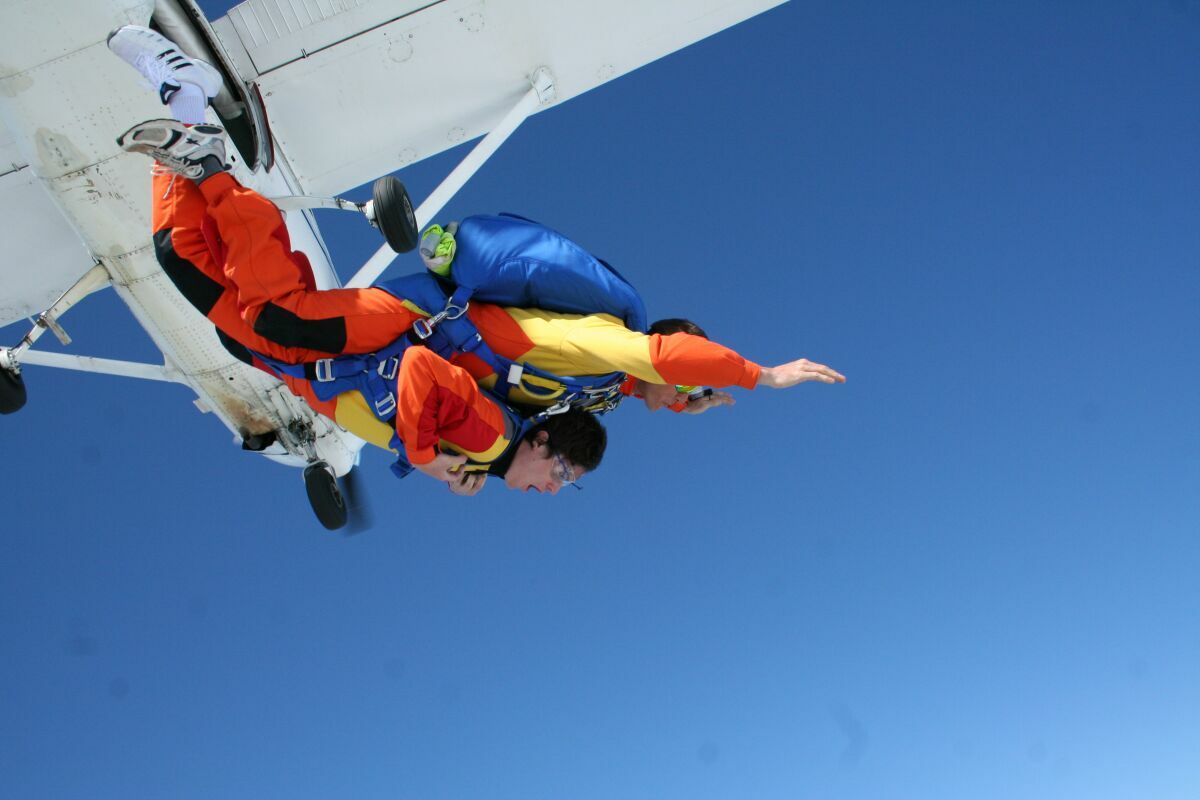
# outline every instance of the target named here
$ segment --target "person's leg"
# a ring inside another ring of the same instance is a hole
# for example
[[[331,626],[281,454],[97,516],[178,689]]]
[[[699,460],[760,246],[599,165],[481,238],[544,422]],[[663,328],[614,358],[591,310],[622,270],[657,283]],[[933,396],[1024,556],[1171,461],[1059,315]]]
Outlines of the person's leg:
[[[208,203],[208,212],[214,219],[227,250],[224,267],[227,280],[237,288],[241,316],[252,325],[255,333],[286,347],[305,348],[330,353],[365,353],[380,349],[406,333],[419,315],[394,296],[380,289],[349,289],[315,290],[306,258],[291,251],[289,238],[281,214],[273,203],[252,190],[243,187],[228,173],[218,173],[201,182],[199,188]]]
[[[212,259],[223,268],[219,287],[196,276],[216,277],[202,260],[191,263],[199,269],[191,270],[177,264],[172,276],[188,298],[210,318],[232,286],[236,291],[235,306],[250,331],[280,347],[316,351],[319,355],[373,352],[404,334],[419,315],[389,293],[376,289],[317,291],[306,256],[292,252],[285,224],[275,206],[257,193],[239,186],[226,172],[224,133],[218,126],[204,124],[204,105],[220,90],[221,77],[213,67],[181,52],[175,44],[154,31],[137,26],[123,26],[109,35],[108,48],[136,69],[170,106],[176,120],[154,120],[132,127],[117,139],[123,149],[151,155],[167,168],[201,184],[221,241],[228,247]],[[180,247],[196,245],[196,238],[163,234],[164,243]],[[247,343],[247,336],[228,320],[218,325],[237,340]],[[179,209],[191,212],[192,198],[182,193]],[[198,107],[180,100],[189,93],[203,99]],[[156,219],[156,232],[170,228]]]
[[[303,349],[283,347],[256,334],[239,313],[236,287],[229,282],[222,267],[224,247],[217,234],[215,223],[207,214],[207,202],[194,182],[160,171],[152,179],[153,199],[152,220],[155,255],[160,265],[184,298],[213,323],[223,336],[242,348],[288,363],[302,363],[321,358],[323,354]],[[226,347],[233,353],[236,348],[226,341]],[[246,356],[239,351],[234,353],[244,361]]]
[[[226,280],[222,269],[204,236],[204,219],[207,210],[204,197],[193,182],[165,173],[157,173],[152,184],[154,207],[152,222],[154,229],[154,252],[160,266],[188,302],[239,342],[246,343],[246,333],[254,333],[236,312],[236,292]],[[234,320],[227,319],[231,308]]]
[[[222,85],[221,75],[215,68],[203,61],[191,57],[181,51],[175,43],[155,31],[136,25],[127,25],[114,30],[108,37],[107,45],[112,52],[138,71],[149,86],[157,91],[162,102],[170,107],[173,116],[182,123],[198,124],[205,122],[205,110],[210,99],[217,95]]]

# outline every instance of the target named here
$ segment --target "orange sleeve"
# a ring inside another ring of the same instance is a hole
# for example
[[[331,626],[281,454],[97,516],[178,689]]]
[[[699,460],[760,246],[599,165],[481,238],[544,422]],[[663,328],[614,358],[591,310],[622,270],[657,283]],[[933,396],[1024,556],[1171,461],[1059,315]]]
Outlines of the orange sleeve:
[[[460,367],[454,366],[424,347],[410,347],[404,353],[398,375],[396,429],[409,461],[415,465],[428,463],[445,447],[467,455],[474,461],[485,463],[495,459],[507,449],[513,435],[505,415],[499,406],[483,394],[472,376]]]
[[[535,346],[522,357],[530,363],[560,374],[577,375],[601,374],[616,371],[656,384],[704,385],[714,387],[741,386],[751,389],[756,385],[761,368],[730,349],[702,337],[681,333],[666,336],[634,332],[609,315],[557,315],[537,309],[506,309],[520,324]]]
[[[754,389],[762,368],[730,349],[702,337],[684,333],[677,333],[665,336],[655,334],[648,336],[651,362],[655,370],[665,383],[669,384],[710,386],[719,388],[737,385],[749,389]]]

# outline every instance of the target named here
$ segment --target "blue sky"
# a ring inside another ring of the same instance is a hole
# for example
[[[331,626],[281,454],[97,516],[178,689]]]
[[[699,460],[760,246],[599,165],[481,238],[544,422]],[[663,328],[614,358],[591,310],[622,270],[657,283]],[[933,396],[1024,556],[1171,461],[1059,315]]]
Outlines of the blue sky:
[[[380,454],[365,458],[376,528],[350,540],[325,533],[311,518],[298,473],[238,452],[219,422],[196,413],[184,388],[28,368],[29,407],[0,421],[7,520],[0,566],[0,794],[13,797],[562,798],[1193,798],[1200,787],[1200,560],[1198,335],[1200,2],[791,3],[528,121],[448,207],[446,218],[508,209],[550,223],[613,263],[642,290],[652,316],[688,315],[747,357],[770,365],[806,355],[845,372],[848,384],[738,393],[738,406],[692,419],[629,407],[610,417],[610,455],[582,492],[530,498],[491,487],[474,499],[456,498],[418,476],[396,483]],[[148,360],[156,354],[115,296],[99,295],[65,320],[82,353]],[[329,216],[326,235],[347,276],[379,243],[363,224]],[[400,173],[419,200],[466,151],[460,149]]]

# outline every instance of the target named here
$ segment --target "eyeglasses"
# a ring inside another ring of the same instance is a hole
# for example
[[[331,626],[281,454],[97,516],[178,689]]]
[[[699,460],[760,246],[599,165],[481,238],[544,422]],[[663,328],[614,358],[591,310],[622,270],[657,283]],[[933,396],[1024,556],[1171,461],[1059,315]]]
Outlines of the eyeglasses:
[[[574,470],[568,462],[559,454],[554,454],[555,466],[552,476],[562,484],[566,485],[570,485],[579,491],[583,488],[576,482],[577,478]]]

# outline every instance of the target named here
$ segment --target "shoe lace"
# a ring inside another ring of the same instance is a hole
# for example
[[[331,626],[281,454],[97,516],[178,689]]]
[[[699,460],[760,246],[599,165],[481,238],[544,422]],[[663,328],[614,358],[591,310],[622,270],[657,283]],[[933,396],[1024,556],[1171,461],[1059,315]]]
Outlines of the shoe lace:
[[[167,65],[150,53],[139,53],[135,59],[134,66],[143,77],[145,81],[145,86],[157,92],[162,84],[168,82],[172,76]]]
[[[159,175],[168,174],[172,175],[172,180],[161,198],[165,200],[173,185],[175,178],[181,175],[186,178],[199,178],[203,173],[203,166],[198,163],[191,163],[186,160],[163,153],[158,153],[152,167],[152,175]]]

